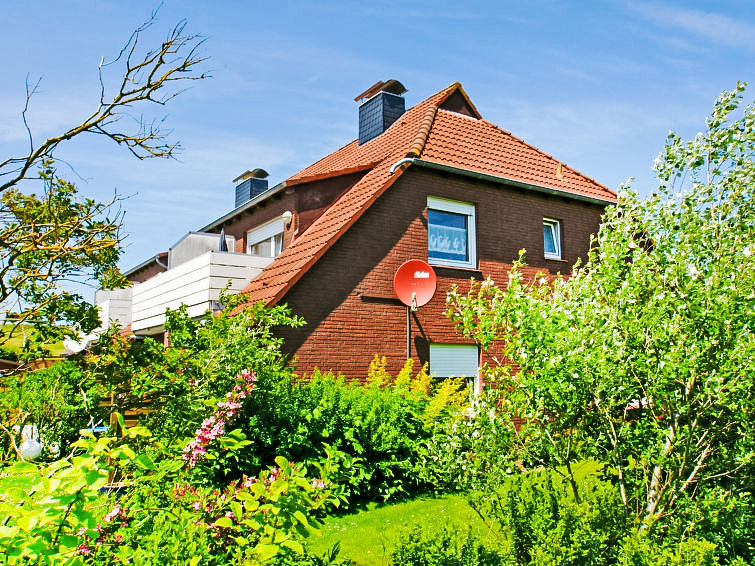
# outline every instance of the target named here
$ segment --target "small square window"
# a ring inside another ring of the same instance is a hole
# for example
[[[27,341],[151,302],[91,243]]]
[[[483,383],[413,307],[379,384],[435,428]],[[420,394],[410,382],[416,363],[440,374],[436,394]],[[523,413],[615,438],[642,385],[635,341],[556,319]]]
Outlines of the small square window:
[[[544,258],[555,259],[561,259],[561,238],[560,223],[558,220],[548,219],[543,219],[544,254]]]
[[[431,264],[457,267],[476,268],[475,220],[475,210],[473,205],[429,196],[427,200],[428,212],[428,260]]]

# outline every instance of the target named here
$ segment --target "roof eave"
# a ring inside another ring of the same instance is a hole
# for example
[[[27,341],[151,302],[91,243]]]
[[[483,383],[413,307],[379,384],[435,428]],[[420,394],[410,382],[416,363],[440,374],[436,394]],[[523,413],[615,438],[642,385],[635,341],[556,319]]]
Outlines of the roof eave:
[[[234,217],[254,207],[254,206],[280,192],[288,186],[286,182],[284,181],[262,193],[256,197],[246,202],[225,215],[215,220],[206,226],[197,231],[199,232],[207,232],[220,227]]]
[[[407,164],[411,164],[441,171],[460,175],[500,184],[522,188],[550,195],[563,197],[590,203],[602,205],[616,204],[616,199],[593,197],[550,187],[546,187],[525,182],[501,176],[493,175],[472,170],[426,160],[415,158],[405,158],[395,163],[391,168],[391,173],[395,172],[402,165]]]
[[[166,252],[161,252],[146,260],[134,267],[133,267],[122,273],[124,277],[128,277],[147,267],[151,264],[154,263],[163,267],[159,262],[159,257]]]

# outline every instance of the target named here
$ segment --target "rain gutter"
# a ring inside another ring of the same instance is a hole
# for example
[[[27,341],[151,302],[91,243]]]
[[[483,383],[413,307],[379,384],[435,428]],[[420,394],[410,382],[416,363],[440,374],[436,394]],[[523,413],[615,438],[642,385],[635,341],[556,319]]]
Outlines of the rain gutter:
[[[557,189],[550,188],[532,184],[500,176],[492,175],[471,170],[425,160],[418,158],[403,158],[392,165],[389,172],[392,176],[397,169],[403,165],[415,165],[445,172],[473,178],[494,183],[517,187],[542,193],[551,195],[564,197],[600,205],[615,204],[615,201],[577,194]]]

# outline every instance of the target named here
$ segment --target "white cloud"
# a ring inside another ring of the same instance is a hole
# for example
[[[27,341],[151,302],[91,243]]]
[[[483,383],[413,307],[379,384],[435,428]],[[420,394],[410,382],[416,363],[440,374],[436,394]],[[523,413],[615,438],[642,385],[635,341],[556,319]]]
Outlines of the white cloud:
[[[95,109],[91,103],[86,103],[80,98],[65,96],[49,96],[35,95],[31,100],[27,116],[27,120],[36,139],[44,138],[67,129],[79,123]],[[0,94],[0,142],[16,142],[29,140],[20,114],[23,110],[25,99],[20,93],[17,98],[10,94]]]
[[[755,25],[746,21],[727,16],[711,11],[697,10],[653,2],[655,3],[630,3],[629,6],[647,19],[662,25],[679,28],[721,44],[750,49],[755,49]]]

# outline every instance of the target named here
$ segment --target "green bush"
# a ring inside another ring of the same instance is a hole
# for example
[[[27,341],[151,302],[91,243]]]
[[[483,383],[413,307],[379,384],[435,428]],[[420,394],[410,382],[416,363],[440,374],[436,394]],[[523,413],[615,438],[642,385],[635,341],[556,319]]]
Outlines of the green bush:
[[[509,563],[501,554],[484,546],[473,534],[471,530],[463,531],[455,528],[451,529],[445,528],[437,532],[427,531],[418,525],[401,537],[391,555],[391,564],[405,566],[498,566]]]
[[[632,533],[623,542],[618,562],[619,566],[715,566],[719,564],[715,551],[717,546],[709,541],[692,538],[687,539],[675,544],[670,540],[652,536],[645,533]],[[741,562],[734,562],[733,564],[745,564]]]
[[[244,446],[235,433],[224,430],[236,418],[238,409],[254,390],[254,375],[244,371],[188,447],[180,451],[153,438],[144,427],[125,428],[119,418],[124,437],[82,438],[73,445],[77,452],[66,458],[42,465],[26,462],[0,464],[0,545],[4,550],[0,564],[129,564],[152,565],[175,563],[196,565],[263,564],[277,557],[296,557],[303,554],[305,537],[316,531],[314,517],[338,502],[325,471],[333,468],[326,463],[313,478],[304,466],[280,457],[274,458],[275,466],[217,488],[195,484],[192,471],[198,462],[208,460],[219,452]],[[118,484],[111,483],[117,473]]]
[[[68,453],[71,444],[78,439],[80,430],[107,420],[108,411],[99,406],[104,393],[103,388],[97,384],[93,376],[75,363],[66,361],[55,364],[48,368],[19,375],[15,374],[0,376],[0,421],[8,430],[28,424],[38,425],[41,440],[45,449],[44,458],[51,459],[58,455],[50,453],[50,446],[56,443],[59,448],[58,453]],[[10,436],[3,434],[0,441],[0,448],[3,454],[11,454]]]
[[[509,453],[514,427],[511,421],[500,416],[491,403],[482,398],[477,398],[473,407],[468,407],[443,419],[439,419],[428,424],[429,435],[418,442],[415,471],[418,481],[433,486],[437,493],[462,492],[481,488],[490,481],[512,473],[515,464]]]
[[[436,426],[457,413],[460,399],[441,387],[431,394],[427,393],[430,383],[422,369],[413,380],[404,378],[412,373],[410,364],[395,380],[380,368],[381,360],[376,358],[367,385],[345,382],[329,373],[316,372],[306,381],[285,374],[259,379],[254,396],[247,402],[239,425],[250,444],[247,449],[225,456],[223,461],[218,461],[216,469],[223,477],[232,477],[241,471],[257,469],[274,454],[281,454],[295,461],[317,461],[328,453],[339,461],[337,475],[351,505],[368,500],[383,501],[434,489],[433,475],[419,473],[421,447],[428,443]]]
[[[475,493],[471,502],[475,508],[505,543],[509,558],[517,565],[603,565],[616,564],[620,541],[629,527],[617,495],[610,485],[596,481],[587,481],[581,486],[582,500],[578,503],[574,501],[571,489],[548,472],[532,472],[508,477],[496,490]]]
[[[593,477],[584,480],[579,484],[580,501],[576,502],[567,480],[552,471],[535,471],[498,480],[498,488],[473,492],[470,502],[501,542],[500,552],[509,562],[522,566],[569,565],[614,566],[673,566],[730,564],[740,566],[747,564],[752,553],[754,507],[751,497],[735,498],[727,497],[725,493],[679,503],[679,514],[665,522],[661,530],[657,524],[645,524],[639,529],[634,516],[625,516],[620,498],[611,484]]]

